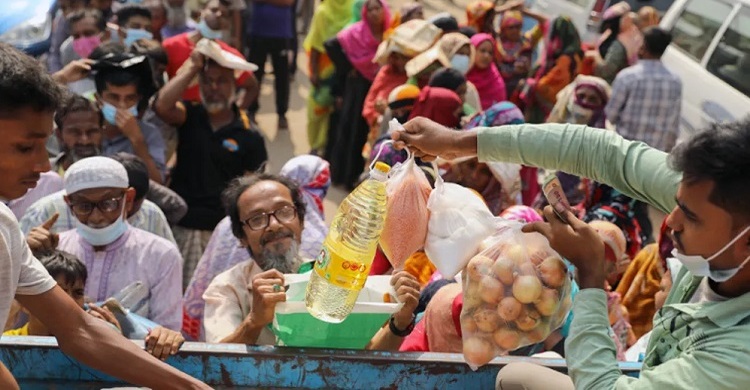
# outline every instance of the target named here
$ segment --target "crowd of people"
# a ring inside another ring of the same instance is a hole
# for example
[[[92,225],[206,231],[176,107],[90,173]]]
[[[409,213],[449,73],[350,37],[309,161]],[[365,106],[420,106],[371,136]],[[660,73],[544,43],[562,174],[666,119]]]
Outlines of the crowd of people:
[[[643,361],[641,380],[653,385],[709,383],[713,370],[727,371],[746,354],[747,341],[738,334],[749,317],[742,312],[748,256],[746,184],[750,123],[720,125],[678,146],[682,83],[659,60],[671,42],[670,33],[658,27],[659,13],[647,6],[634,13],[626,2],[614,4],[602,14],[601,39],[585,44],[567,16],[543,15],[526,8],[521,0],[503,2],[473,1],[463,21],[445,13],[427,19],[421,3],[408,3],[394,13],[385,0],[326,0],[317,5],[302,47],[307,56],[310,83],[306,126],[310,152],[290,159],[277,174],[268,172],[269,151],[255,119],[267,56],[271,56],[278,130],[287,130],[290,89],[296,69],[297,31],[294,1],[173,0],[114,3],[110,0],[61,0],[50,51],[41,62],[0,43],[0,122],[20,135],[7,136],[0,156],[3,246],[0,282],[0,314],[6,335],[56,336],[63,348],[86,363],[137,383],[200,386],[188,377],[152,362],[115,335],[146,340],[147,352],[162,360],[176,353],[184,341],[275,345],[271,328],[276,303],[286,301],[284,274],[310,272],[328,231],[322,202],[332,184],[351,191],[367,176],[366,167],[376,159],[392,166],[407,160],[407,148],[414,152],[429,183],[441,178],[474,190],[493,215],[526,223],[529,230],[543,233],[576,271],[573,311],[563,326],[541,342],[509,353],[520,356],[543,354],[567,358],[572,380],[527,364],[507,366],[498,376],[498,389],[520,384],[617,388],[637,379],[618,376],[615,361]],[[379,249],[370,268],[370,275],[388,275],[402,305],[366,346],[372,350],[462,352],[460,316],[463,292],[457,280],[444,280],[423,250],[415,253],[396,271]],[[540,186],[544,177],[558,177],[570,202],[567,226],[554,217]],[[123,371],[100,359],[118,352],[138,362],[141,372]],[[659,229],[649,220],[648,203],[670,215]],[[108,351],[95,352],[82,341],[105,338]],[[86,314],[55,323],[65,309]],[[739,380],[748,380],[746,367],[730,373]],[[679,294],[668,294],[672,285],[681,286]],[[61,309],[42,313],[52,303]],[[406,127],[394,130],[393,118]],[[437,157],[438,171],[428,168]]]

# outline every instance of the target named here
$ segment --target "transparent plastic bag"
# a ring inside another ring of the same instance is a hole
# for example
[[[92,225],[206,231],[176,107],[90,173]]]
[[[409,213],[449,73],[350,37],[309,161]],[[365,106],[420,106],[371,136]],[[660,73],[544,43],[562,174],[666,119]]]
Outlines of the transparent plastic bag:
[[[410,155],[406,161],[392,170],[386,185],[387,196],[386,215],[383,231],[380,240],[381,248],[394,269],[403,269],[404,264],[411,255],[424,247],[427,236],[429,213],[427,202],[432,189],[423,171],[416,165],[414,156]]]
[[[543,342],[551,332],[563,325],[572,305],[571,290],[572,277],[561,257],[550,247],[546,238],[539,233],[521,233],[522,224],[512,221],[499,222],[495,232],[481,244],[482,251],[471,259],[463,273],[463,306],[460,319],[462,330],[464,356],[468,364],[474,368],[484,365],[496,357],[525,346]]]
[[[444,278],[451,279],[460,271],[477,252],[482,241],[493,233],[495,229],[495,218],[481,198],[471,190],[457,184],[444,182],[438,173],[435,188],[430,195],[427,205],[430,212],[425,250],[426,254]],[[433,166],[436,172],[438,167]]]

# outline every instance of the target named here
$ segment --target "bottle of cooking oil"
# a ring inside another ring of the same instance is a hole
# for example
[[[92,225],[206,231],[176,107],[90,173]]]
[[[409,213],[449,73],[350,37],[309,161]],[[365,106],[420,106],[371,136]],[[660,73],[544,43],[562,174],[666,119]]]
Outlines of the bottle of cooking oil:
[[[384,224],[386,204],[386,189],[385,184],[390,167],[386,164],[378,162],[370,172],[370,177],[360,185],[342,202],[332,223],[320,254],[316,260],[307,288],[305,301],[308,312],[318,319],[333,323],[340,323],[350,314],[361,290],[364,286],[373,260]]]

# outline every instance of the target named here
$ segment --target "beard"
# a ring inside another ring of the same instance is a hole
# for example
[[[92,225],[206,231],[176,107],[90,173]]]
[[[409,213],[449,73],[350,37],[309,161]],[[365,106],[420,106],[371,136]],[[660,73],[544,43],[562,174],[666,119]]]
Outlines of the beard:
[[[99,156],[101,153],[101,148],[92,145],[90,146],[78,146],[71,148],[64,148],[63,152],[70,156],[71,162],[74,163],[85,158],[96,156]]]
[[[211,101],[207,100],[204,93],[202,88],[199,88],[200,97],[203,105],[206,110],[209,114],[215,114],[230,108],[235,99],[236,93],[233,88],[231,95],[225,100],[221,101]]]
[[[259,256],[255,256],[249,248],[248,249],[250,254],[263,271],[274,269],[284,274],[295,273],[300,263],[298,255],[299,246],[295,239],[286,251],[280,253],[269,247],[265,247]]]

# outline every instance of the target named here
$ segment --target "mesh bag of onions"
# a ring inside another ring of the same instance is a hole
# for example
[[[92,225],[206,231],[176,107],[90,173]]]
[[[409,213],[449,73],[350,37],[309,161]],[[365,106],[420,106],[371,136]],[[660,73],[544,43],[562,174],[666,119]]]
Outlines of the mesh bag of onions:
[[[494,234],[482,242],[480,253],[472,258],[463,272],[463,306],[460,319],[462,331],[464,357],[469,365],[475,368],[484,365],[496,357],[525,346],[541,342],[563,324],[571,307],[571,277],[560,255],[551,248],[547,239],[539,233],[521,233],[522,224],[511,221],[500,222]]]

